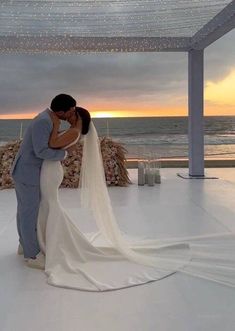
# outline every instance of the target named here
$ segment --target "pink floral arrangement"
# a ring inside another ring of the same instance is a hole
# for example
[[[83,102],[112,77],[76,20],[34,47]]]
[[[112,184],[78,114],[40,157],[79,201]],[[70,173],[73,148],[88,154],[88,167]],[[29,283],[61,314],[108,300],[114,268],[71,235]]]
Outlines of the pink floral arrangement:
[[[131,183],[126,166],[126,162],[125,155],[126,151],[122,145],[106,137],[100,138],[101,154],[102,154],[107,186],[126,186]],[[22,141],[17,140],[0,147],[0,189],[13,188],[14,184],[10,173],[10,169]],[[80,171],[82,159],[82,152],[83,148],[82,144],[78,142],[75,150],[72,155],[68,156],[62,163],[64,170],[64,177],[60,187],[77,188],[79,184]]]

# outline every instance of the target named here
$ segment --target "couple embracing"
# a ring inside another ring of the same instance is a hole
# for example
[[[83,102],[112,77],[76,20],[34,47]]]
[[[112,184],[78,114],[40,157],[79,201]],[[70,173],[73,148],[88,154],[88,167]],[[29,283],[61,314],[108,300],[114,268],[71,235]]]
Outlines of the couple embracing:
[[[121,231],[115,217],[106,184],[103,164],[98,137],[95,127],[87,110],[76,106],[76,100],[67,94],[59,94],[52,101],[50,107],[33,119],[25,134],[18,153],[12,167],[12,174],[14,181],[17,200],[17,226],[19,237],[18,254],[23,254],[27,266],[44,270],[47,277],[48,284],[61,287],[90,291],[109,291],[143,284],[161,279],[178,271],[225,283],[231,283],[231,249],[233,249],[235,240],[230,234],[216,237],[216,243],[209,237],[197,238],[170,239],[160,240],[155,238],[147,239],[130,237]],[[82,137],[83,153],[79,184],[80,203],[77,208],[78,220],[72,220],[60,202],[58,190],[63,178],[63,169],[61,162],[69,154],[73,152],[76,144]],[[81,232],[78,225],[80,216],[89,222],[91,213],[98,229],[96,233],[85,233]],[[220,259],[223,252],[224,261],[218,263],[216,254],[211,252],[219,247],[217,243],[221,243]],[[63,132],[59,131],[61,120],[69,122],[70,128]],[[210,252],[210,256],[205,258],[205,242]],[[200,241],[204,250],[202,255]],[[220,272],[223,265],[223,273]]]
[[[59,94],[51,101],[51,106],[34,118],[25,134],[24,138],[14,162],[11,170],[14,181],[17,200],[17,227],[19,238],[18,254],[23,254],[26,262],[29,267],[44,269],[45,265],[45,258],[41,251],[39,241],[37,235],[37,226],[40,203],[41,199],[40,184],[40,177],[43,161],[60,161],[66,158],[67,155],[71,153],[82,132],[87,134],[90,120],[89,112],[82,108],[76,107],[76,100],[69,95],[63,94]],[[60,120],[66,121],[70,123],[70,128],[59,135]],[[51,178],[46,178],[49,182]]]

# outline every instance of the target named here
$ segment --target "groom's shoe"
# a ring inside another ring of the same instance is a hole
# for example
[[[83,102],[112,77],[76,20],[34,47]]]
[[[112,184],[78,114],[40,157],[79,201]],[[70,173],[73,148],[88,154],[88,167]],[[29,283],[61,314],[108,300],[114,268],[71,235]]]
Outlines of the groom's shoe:
[[[23,255],[24,251],[23,253],[23,248],[21,244],[19,242],[17,253],[19,255]]]
[[[27,259],[26,261],[26,265],[31,268],[39,269],[44,270],[45,268],[45,256],[40,252],[36,255],[35,259],[31,258]]]

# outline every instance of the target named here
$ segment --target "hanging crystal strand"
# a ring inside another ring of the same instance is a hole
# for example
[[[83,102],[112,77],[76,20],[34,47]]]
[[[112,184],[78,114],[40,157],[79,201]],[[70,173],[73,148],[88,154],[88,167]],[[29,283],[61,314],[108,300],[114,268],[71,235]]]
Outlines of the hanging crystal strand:
[[[23,124],[22,121],[20,127],[19,140],[21,140],[23,139]]]
[[[148,186],[154,186],[155,180],[155,175],[154,160],[152,151],[150,151],[149,154],[148,163],[147,180]]]
[[[109,122],[107,117],[106,124],[106,132],[107,138],[110,138],[109,127]]]
[[[144,161],[143,150],[142,146],[139,146],[138,149],[138,185],[143,186],[145,183],[145,166]]]
[[[150,160],[149,151],[148,153],[145,149],[144,156],[144,165],[145,169],[144,167],[145,180],[145,184],[148,184],[148,180],[149,166],[149,161],[150,163],[149,158]]]

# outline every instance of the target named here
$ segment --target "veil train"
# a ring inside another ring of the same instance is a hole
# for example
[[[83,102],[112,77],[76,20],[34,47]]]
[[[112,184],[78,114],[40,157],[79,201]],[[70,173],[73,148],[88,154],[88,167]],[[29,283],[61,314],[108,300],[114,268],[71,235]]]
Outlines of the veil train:
[[[156,239],[148,239],[142,240],[129,237],[121,233],[114,215],[106,184],[103,164],[97,132],[93,122],[91,121],[88,133],[84,138],[83,154],[80,178],[81,200],[82,207],[87,208],[91,210],[96,221],[99,232],[97,235],[101,235],[116,249],[129,260],[140,264],[159,268],[159,270],[173,272],[177,270],[184,273],[214,281],[231,286],[235,287],[235,233],[230,233],[214,234],[210,235],[193,237],[175,238],[162,240]],[[159,257],[151,254],[151,249],[159,249]]]

